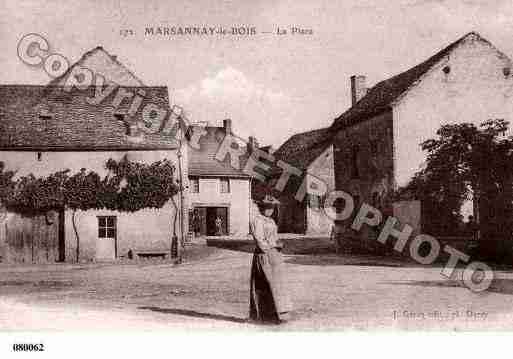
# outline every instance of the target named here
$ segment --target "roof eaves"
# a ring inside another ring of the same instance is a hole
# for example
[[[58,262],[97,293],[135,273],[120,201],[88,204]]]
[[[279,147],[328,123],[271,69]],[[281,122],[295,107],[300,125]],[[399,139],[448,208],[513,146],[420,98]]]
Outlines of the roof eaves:
[[[224,178],[228,178],[247,179],[252,178],[251,176],[243,173],[238,174],[234,174],[220,173],[210,172],[207,174],[201,172],[189,171],[188,174],[189,177],[193,177],[212,178],[220,178],[220,177]]]
[[[141,146],[137,147],[123,146],[60,146],[36,146],[32,147],[28,146],[19,146],[14,145],[10,146],[0,146],[0,151],[10,152],[14,152],[18,151],[23,152],[89,152],[118,151],[126,152],[127,151],[163,151],[174,150],[178,148],[178,145],[160,146]]]
[[[498,50],[487,40],[483,38],[476,32],[471,32],[466,34],[433,55],[424,61],[394,76],[380,82],[373,86],[363,98],[334,120],[331,129],[337,131],[374,116],[380,113],[392,108],[397,102],[401,98],[411,89],[415,87],[428,72],[448,55],[456,48],[462,44],[465,39],[472,37],[478,40],[486,43],[508,59],[506,55]],[[384,103],[380,104],[378,109],[369,111],[362,108],[363,115],[352,115],[351,111],[359,110],[358,106],[364,103],[367,96],[376,95],[373,91],[381,91],[381,95],[385,96],[387,91],[393,91],[394,86],[399,86],[401,85],[393,82],[409,82],[408,77],[413,76],[414,80],[398,93],[394,95]],[[343,117],[353,116],[348,120]],[[387,89],[387,85],[392,88]]]

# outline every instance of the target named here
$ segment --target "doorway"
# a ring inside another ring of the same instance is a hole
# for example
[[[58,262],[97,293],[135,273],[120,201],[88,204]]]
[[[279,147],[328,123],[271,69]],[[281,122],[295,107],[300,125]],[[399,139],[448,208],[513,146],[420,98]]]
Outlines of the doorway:
[[[58,230],[58,256],[57,261],[60,262],[65,262],[65,212],[64,208],[63,208],[59,210],[58,217],[58,221],[59,225]]]
[[[96,260],[114,260],[117,256],[117,218],[114,216],[98,216],[98,235],[96,251]]]
[[[228,207],[216,206],[202,206],[200,207],[195,207],[194,210],[195,213],[194,216],[200,222],[195,226],[199,227],[200,235],[205,236],[220,236],[229,234],[229,212]]]

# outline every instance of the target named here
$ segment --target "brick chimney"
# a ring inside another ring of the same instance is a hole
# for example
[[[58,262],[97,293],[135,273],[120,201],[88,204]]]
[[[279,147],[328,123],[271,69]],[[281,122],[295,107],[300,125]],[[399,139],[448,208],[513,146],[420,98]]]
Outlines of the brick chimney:
[[[354,75],[350,77],[351,89],[351,97],[352,103],[350,104],[354,105],[363,97],[364,97],[367,92],[366,83],[366,76],[362,75]]]
[[[249,136],[247,146],[248,148],[248,152],[251,154],[253,151],[253,149],[258,148],[258,142],[254,136]]]
[[[139,130],[138,125],[136,124],[130,124],[128,128],[128,131],[127,135],[130,136],[136,136],[138,134]]]
[[[225,131],[225,133],[230,134],[232,134],[232,120],[230,119],[226,119],[224,120],[223,121],[223,127]]]

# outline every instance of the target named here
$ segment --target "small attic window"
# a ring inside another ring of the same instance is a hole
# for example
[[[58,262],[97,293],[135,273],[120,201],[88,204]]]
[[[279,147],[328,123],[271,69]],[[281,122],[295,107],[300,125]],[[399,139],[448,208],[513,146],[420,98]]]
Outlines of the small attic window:
[[[448,75],[449,74],[451,70],[450,66],[446,65],[448,66],[444,66],[442,70],[443,70],[444,74]]]
[[[74,76],[76,80],[80,83],[84,82],[85,80],[85,75],[83,73],[79,73]]]
[[[40,117],[44,118],[48,118],[52,117],[52,114],[49,107],[47,106],[43,106],[39,111],[39,113]]]
[[[42,161],[42,152],[37,152],[37,161],[40,161],[38,162]]]
[[[504,67],[503,69],[503,73],[505,77],[508,77],[509,76],[511,72],[511,68],[509,67]]]
[[[152,119],[153,119],[157,118],[158,114],[158,112],[154,110],[153,110],[149,113],[149,117]]]
[[[43,124],[45,132],[46,131],[48,130],[49,121],[50,121],[52,117],[49,112],[45,111],[42,111],[39,115],[40,120]]]
[[[374,140],[370,140],[370,151],[372,156],[375,157],[376,157],[379,151],[379,147],[378,140],[376,139],[372,139]]]
[[[124,124],[125,128],[125,135],[130,136],[131,132],[130,131],[130,126],[126,120],[124,119],[126,118],[125,114],[119,113],[115,113],[114,116],[116,119],[116,120],[120,121]]]

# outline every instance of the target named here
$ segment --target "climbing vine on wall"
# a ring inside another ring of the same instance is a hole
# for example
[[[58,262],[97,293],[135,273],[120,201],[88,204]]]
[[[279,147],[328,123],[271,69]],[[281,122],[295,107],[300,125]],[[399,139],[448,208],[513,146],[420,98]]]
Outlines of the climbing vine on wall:
[[[84,168],[74,174],[70,174],[69,170],[59,171],[44,177],[36,177],[32,174],[15,179],[15,172],[7,170],[4,163],[0,162],[0,203],[10,211],[24,215],[32,216],[45,213],[51,210],[69,209],[73,211],[72,221],[77,241],[77,261],[80,254],[80,240],[76,226],[75,215],[78,210],[86,211],[104,209],[125,212],[133,212],[146,208],[162,208],[179,190],[174,176],[175,166],[168,160],[159,161],[149,164],[129,161],[126,156],[118,161],[110,159],[106,162],[107,175],[103,177],[93,171],[88,171]]]

